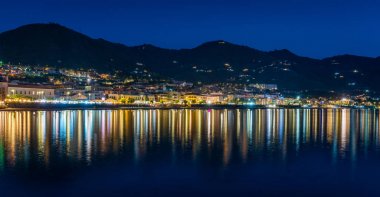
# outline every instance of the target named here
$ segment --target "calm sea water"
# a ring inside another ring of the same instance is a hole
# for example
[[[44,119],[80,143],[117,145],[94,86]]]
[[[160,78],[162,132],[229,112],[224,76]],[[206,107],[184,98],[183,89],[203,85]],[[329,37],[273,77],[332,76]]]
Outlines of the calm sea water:
[[[15,195],[96,196],[104,195],[135,196],[168,196],[253,195],[290,195],[294,196],[351,195],[363,196],[380,194],[380,118],[378,110],[318,109],[275,109],[237,110],[78,110],[56,111],[0,111],[0,187],[2,194]]]

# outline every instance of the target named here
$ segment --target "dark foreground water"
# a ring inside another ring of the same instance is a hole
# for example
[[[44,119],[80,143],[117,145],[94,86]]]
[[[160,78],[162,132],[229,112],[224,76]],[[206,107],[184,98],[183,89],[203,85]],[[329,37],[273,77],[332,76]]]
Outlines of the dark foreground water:
[[[379,111],[339,109],[334,110],[308,109],[258,109],[256,110],[98,110],[48,111],[18,111],[0,112],[0,186],[1,196],[108,196],[112,195],[127,196],[199,196],[264,195],[309,196],[354,195],[359,196],[380,195],[380,121]]]

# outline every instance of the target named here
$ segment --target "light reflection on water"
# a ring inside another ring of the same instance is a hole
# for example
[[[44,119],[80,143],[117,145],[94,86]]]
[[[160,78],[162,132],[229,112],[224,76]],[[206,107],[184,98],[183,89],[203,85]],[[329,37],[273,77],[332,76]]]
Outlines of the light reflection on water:
[[[379,112],[374,110],[355,110],[343,109],[339,110],[281,109],[231,110],[98,110],[38,111],[6,111],[0,112],[0,169],[25,168],[36,165],[48,168],[58,160],[66,160],[90,165],[95,161],[107,156],[120,157],[131,157],[135,163],[144,159],[149,152],[154,149],[170,153],[175,158],[187,153],[190,160],[200,160],[211,159],[223,166],[228,166],[232,160],[243,163],[258,160],[286,160],[289,154],[297,154],[310,147],[319,148],[327,153],[333,163],[342,160],[356,161],[358,153],[366,157],[369,151],[377,151],[380,146],[379,129]]]

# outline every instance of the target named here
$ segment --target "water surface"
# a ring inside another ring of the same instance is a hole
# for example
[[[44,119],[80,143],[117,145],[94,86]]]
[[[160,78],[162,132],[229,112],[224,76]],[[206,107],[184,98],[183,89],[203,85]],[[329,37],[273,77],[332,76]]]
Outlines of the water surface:
[[[146,195],[150,196],[171,195],[191,196],[196,195],[240,195],[244,194],[267,195],[367,195],[380,194],[378,182],[380,175],[380,139],[379,110],[323,109],[263,109],[249,110],[228,109],[224,110],[78,110],[56,111],[0,111],[0,188],[5,194],[24,195],[86,196],[103,195]]]

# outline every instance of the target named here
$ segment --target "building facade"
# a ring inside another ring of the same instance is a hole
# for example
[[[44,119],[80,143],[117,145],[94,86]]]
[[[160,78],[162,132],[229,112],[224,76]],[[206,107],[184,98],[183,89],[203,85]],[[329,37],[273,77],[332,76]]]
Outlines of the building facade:
[[[0,101],[4,101],[5,100],[8,93],[8,83],[6,82],[0,82]]]
[[[35,99],[54,99],[55,97],[55,88],[50,86],[28,85],[8,84],[8,95],[12,96],[15,95],[23,96],[28,97]]]

